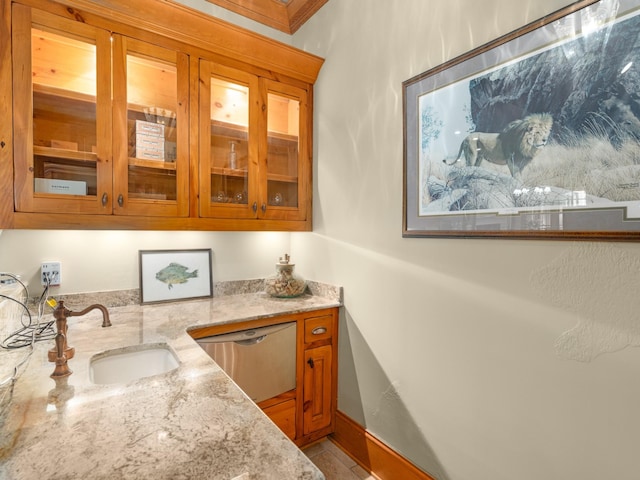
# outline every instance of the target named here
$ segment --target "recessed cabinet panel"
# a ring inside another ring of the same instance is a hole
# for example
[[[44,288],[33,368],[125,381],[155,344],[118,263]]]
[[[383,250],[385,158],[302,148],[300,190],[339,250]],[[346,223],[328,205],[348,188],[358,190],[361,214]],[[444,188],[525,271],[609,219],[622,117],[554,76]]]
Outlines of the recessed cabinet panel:
[[[33,117],[34,163],[35,173],[34,192],[58,195],[97,195],[96,142],[96,44],[33,27],[31,38],[33,81]]]
[[[129,53],[127,57],[127,94],[128,98],[127,121],[127,128],[129,136],[128,149],[128,162],[129,176],[128,189],[130,198],[145,198],[176,201],[176,188],[175,165],[177,157],[177,104],[177,70],[175,65],[137,54]]]
[[[305,363],[303,393],[303,433],[306,435],[331,425],[333,415],[332,398],[333,394],[332,387],[332,347],[328,345],[305,351]]]
[[[269,92],[268,99],[267,178],[267,200],[269,206],[288,207],[298,207],[298,174],[299,152],[299,128],[300,102],[296,99],[289,98]]]
[[[263,144],[264,158],[263,193],[265,206],[263,210],[263,218],[293,220],[305,220],[311,207],[308,197],[310,190],[310,158],[308,138],[312,135],[308,115],[308,95],[305,90],[270,80],[265,80],[262,85],[266,92],[266,137]]]
[[[248,139],[249,111],[249,90],[247,86],[211,76],[211,130],[210,134],[211,144],[211,181],[211,203],[233,203],[247,205],[248,201],[249,150]]]

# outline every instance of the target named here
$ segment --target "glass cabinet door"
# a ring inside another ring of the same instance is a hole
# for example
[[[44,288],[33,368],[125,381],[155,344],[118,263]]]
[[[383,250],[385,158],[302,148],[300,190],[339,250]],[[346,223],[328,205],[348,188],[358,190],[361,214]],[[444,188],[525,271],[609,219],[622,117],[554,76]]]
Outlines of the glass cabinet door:
[[[255,134],[255,128],[257,117],[257,104],[251,103],[257,95],[257,77],[201,59],[200,66],[200,195],[200,215],[206,217],[229,218],[255,218],[258,204],[256,186],[257,146]]]
[[[306,174],[309,167],[308,137],[306,92],[302,89],[272,81],[265,80],[267,93],[266,164],[264,169],[266,189],[263,194],[263,201],[265,205],[262,209],[262,214],[266,218],[288,219],[286,220],[303,219],[306,215],[306,208],[308,183],[300,180],[310,176]]]
[[[15,160],[16,190],[16,209],[20,211],[96,213],[111,214],[111,164],[110,81],[97,81],[101,78],[110,79],[110,36],[108,32],[50,15],[18,4],[14,4],[13,54],[14,62]]]
[[[189,141],[188,100],[189,88],[188,77],[189,61],[186,55],[136,40],[116,35],[114,39],[114,156],[115,162],[114,189],[115,203],[114,210],[116,214],[139,215],[188,216],[188,199],[188,149]]]

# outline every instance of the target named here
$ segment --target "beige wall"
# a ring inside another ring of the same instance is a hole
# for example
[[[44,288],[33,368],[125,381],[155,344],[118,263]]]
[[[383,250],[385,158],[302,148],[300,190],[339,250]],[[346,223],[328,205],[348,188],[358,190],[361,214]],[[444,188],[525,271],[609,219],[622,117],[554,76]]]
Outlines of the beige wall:
[[[370,431],[442,480],[637,479],[640,441],[640,349],[631,347],[640,345],[639,244],[490,240],[402,239],[402,81],[568,4],[569,0],[347,0],[330,0],[310,22],[293,36],[294,44],[326,58],[315,89],[315,166],[314,231],[311,235],[293,234],[292,251],[303,275],[345,286],[345,308],[340,343],[339,409],[366,425]]]
[[[226,232],[90,231],[4,230],[0,240],[0,271],[8,271],[22,276],[29,284],[30,295],[40,294],[43,287],[39,284],[40,266],[43,261],[61,261],[62,285],[51,288],[51,295],[85,292],[107,291],[139,288],[138,250],[212,248],[212,272],[214,281],[262,278],[275,273],[275,264],[284,253],[290,251],[290,234],[279,232],[250,232],[244,233]]]

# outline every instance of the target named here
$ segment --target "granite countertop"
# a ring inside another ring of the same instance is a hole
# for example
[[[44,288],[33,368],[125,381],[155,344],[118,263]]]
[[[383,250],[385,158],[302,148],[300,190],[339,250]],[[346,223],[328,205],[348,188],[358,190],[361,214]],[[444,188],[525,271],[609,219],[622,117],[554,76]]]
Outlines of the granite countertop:
[[[0,389],[0,478],[9,480],[52,479],[165,479],[180,480],[203,479],[229,480],[236,479],[324,479],[323,475],[307,458],[219,368],[186,332],[191,327],[221,324],[340,306],[342,289],[329,289],[291,299],[277,299],[258,292],[216,296],[210,299],[151,305],[128,305],[109,308],[112,326],[101,329],[102,315],[97,309],[81,317],[69,317],[68,343],[75,348],[75,356],[68,363],[74,373],[62,382],[49,378],[55,365],[47,361],[47,352],[54,342],[39,342],[13,387]],[[92,356],[106,350],[142,344],[168,343],[180,361],[180,367],[165,374],[140,379],[126,384],[96,385],[89,380],[89,361]],[[79,312],[91,303],[76,304],[67,298],[65,307]],[[0,363],[9,363],[10,355],[0,356]]]

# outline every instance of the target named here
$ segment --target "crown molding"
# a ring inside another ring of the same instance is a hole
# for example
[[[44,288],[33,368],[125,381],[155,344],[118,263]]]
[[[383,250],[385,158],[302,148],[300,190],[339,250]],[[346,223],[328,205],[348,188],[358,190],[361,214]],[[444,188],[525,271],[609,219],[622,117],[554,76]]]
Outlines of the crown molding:
[[[206,0],[211,3],[258,22],[288,34],[293,34],[329,0],[215,0]]]

